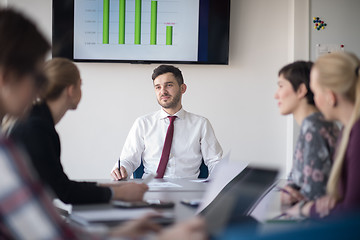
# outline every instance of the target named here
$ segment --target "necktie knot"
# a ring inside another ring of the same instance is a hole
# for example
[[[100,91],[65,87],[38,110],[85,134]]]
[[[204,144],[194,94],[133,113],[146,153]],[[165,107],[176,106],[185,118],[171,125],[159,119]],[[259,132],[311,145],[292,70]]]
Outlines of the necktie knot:
[[[173,123],[177,116],[168,116],[168,118],[171,124],[172,123]]]

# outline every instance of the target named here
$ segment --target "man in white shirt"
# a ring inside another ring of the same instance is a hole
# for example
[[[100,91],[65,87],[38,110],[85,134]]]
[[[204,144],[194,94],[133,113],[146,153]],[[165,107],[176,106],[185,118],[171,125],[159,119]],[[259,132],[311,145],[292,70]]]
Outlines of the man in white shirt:
[[[127,178],[140,166],[142,159],[145,174],[156,173],[158,168],[163,149],[165,138],[170,121],[167,116],[175,116],[173,135],[170,153],[163,178],[185,178],[194,179],[198,177],[200,166],[203,160],[211,173],[215,166],[222,157],[222,149],[216,138],[212,127],[209,121],[204,117],[187,112],[182,107],[181,101],[187,87],[184,83],[181,71],[176,67],[169,65],[161,65],[154,70],[152,77],[158,103],[161,105],[162,109],[156,112],[137,118],[132,127],[125,142],[120,158],[121,167],[119,172],[118,163],[116,163],[110,175],[116,180]]]

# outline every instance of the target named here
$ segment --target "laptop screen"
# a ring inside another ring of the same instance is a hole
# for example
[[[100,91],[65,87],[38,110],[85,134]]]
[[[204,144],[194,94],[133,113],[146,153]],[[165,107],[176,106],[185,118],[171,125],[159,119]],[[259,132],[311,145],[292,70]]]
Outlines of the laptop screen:
[[[271,188],[274,185],[278,172],[277,170],[257,168],[255,167],[247,167],[230,181],[220,192],[209,205],[204,208],[200,213],[205,219],[207,223],[208,229],[212,234],[223,229],[226,224],[231,222],[235,222],[250,214],[262,198]]]

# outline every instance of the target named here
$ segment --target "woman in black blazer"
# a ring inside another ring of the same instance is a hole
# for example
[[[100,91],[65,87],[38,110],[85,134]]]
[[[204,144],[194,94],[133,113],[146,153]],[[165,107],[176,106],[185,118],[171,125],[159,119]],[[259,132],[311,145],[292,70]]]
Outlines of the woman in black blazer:
[[[59,199],[66,203],[77,204],[110,202],[113,198],[114,200],[137,201],[142,200],[144,193],[148,188],[145,184],[129,183],[123,183],[113,187],[99,186],[94,182],[79,182],[70,180],[64,172],[60,159],[61,152],[60,141],[55,125],[59,122],[66,112],[71,109],[76,109],[81,97],[81,80],[79,71],[74,63],[66,59],[60,58],[54,58],[46,63],[45,70],[45,74],[48,80],[48,85],[42,97],[40,102],[34,105],[28,118],[24,121],[16,124],[10,134],[11,137],[22,145],[29,154],[34,166],[43,182],[47,184],[55,193]]]

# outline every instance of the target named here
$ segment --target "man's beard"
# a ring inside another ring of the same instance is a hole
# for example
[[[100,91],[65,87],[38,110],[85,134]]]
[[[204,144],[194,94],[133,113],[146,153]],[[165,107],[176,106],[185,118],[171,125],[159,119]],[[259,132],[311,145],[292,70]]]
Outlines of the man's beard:
[[[163,108],[168,109],[175,108],[178,104],[180,101],[181,95],[181,91],[180,91],[173,97],[172,101],[167,102],[165,103],[161,103],[158,99],[158,102]],[[169,95],[164,95],[167,96]]]

